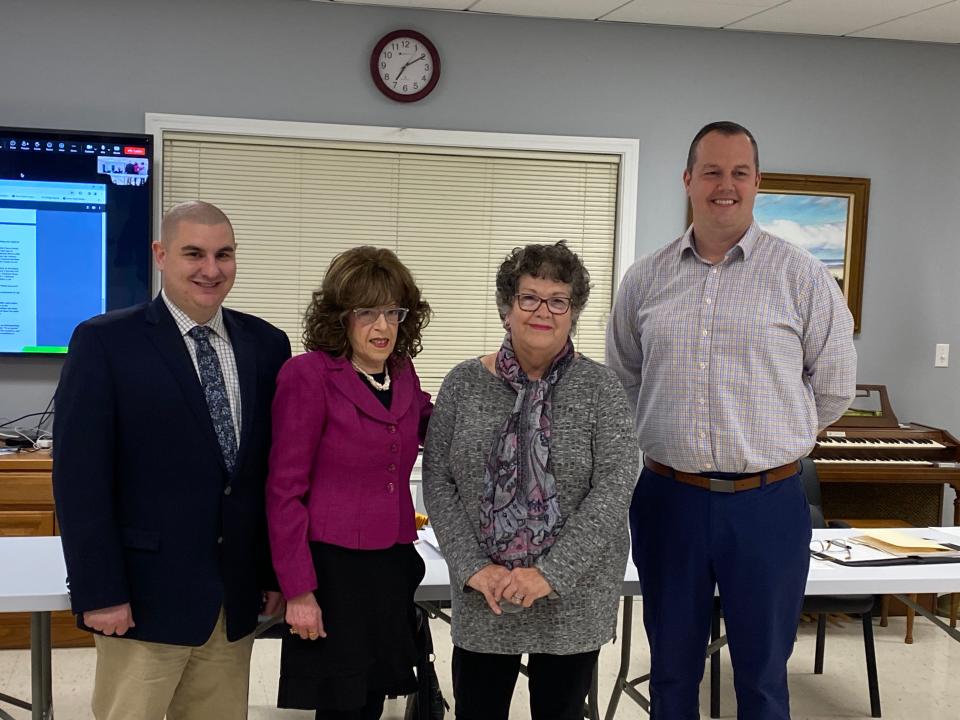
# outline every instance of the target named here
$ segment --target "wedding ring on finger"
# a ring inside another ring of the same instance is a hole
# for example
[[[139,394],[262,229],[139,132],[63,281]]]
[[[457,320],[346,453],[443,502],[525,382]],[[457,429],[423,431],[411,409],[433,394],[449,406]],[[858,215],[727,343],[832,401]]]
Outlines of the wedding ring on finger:
[[[308,633],[308,637],[310,640],[314,640],[318,638],[319,634],[316,632],[312,631]]]
[[[520,594],[515,594],[511,597],[513,602],[518,604],[523,602],[524,598],[524,596]]]

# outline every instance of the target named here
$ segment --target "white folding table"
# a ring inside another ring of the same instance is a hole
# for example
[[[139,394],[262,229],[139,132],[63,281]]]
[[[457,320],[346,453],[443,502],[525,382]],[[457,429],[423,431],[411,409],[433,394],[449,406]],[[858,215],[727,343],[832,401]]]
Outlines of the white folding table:
[[[0,612],[31,612],[32,703],[28,703],[0,694],[0,701],[32,710],[32,720],[50,720],[53,716],[51,662],[50,612],[69,609],[64,561],[59,537],[0,537]],[[960,563],[877,567],[848,567],[825,561],[812,560],[806,588],[806,595],[837,595],[892,594],[960,642],[960,632],[904,596],[914,593],[960,592]],[[645,706],[646,700],[634,687],[643,679],[628,680],[634,597],[641,593],[635,566],[629,562],[623,583],[624,604],[621,637],[621,664],[606,716],[607,720],[612,719],[621,695],[625,693]],[[450,600],[450,582],[447,566],[439,552],[422,540],[417,546],[427,570],[415,597],[417,601],[426,604]],[[960,543],[960,528],[905,529],[914,535]],[[818,530],[813,533],[816,539],[840,538],[863,532],[856,530]],[[594,683],[588,717],[597,718],[596,682]],[[715,641],[709,648],[715,652],[724,643]],[[0,710],[0,718],[9,718],[8,714]]]
[[[28,702],[0,693],[0,701],[31,710],[33,720],[48,720],[53,717],[51,659],[51,637],[50,628],[51,612],[70,608],[66,587],[66,571],[59,537],[0,537],[0,612],[31,612],[31,667],[32,699]],[[9,714],[0,709],[0,719],[13,720]]]

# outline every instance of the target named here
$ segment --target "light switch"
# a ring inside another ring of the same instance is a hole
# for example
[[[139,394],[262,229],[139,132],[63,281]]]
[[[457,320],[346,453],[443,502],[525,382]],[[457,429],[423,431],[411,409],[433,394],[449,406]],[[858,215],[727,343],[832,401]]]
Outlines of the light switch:
[[[936,344],[935,353],[935,367],[948,367],[949,359],[949,344]]]

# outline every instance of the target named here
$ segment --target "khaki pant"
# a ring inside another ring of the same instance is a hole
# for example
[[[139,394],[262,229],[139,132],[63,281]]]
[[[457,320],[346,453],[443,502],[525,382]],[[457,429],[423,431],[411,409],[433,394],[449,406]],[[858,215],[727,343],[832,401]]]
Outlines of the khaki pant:
[[[253,633],[235,642],[227,642],[224,614],[222,610],[212,634],[205,644],[195,647],[146,642],[118,637],[96,636],[97,664],[92,707],[96,720],[163,720],[164,716],[169,720],[244,720],[247,716],[250,662],[253,643]]]

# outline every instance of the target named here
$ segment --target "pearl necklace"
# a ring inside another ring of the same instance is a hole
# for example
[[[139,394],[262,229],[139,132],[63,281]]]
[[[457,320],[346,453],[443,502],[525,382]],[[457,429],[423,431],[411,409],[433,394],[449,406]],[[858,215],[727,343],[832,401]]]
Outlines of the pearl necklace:
[[[378,382],[375,378],[360,367],[355,360],[351,360],[351,363],[355,370],[362,375],[373,388],[381,392],[388,391],[391,385],[391,380],[386,365],[384,367],[384,372],[385,378],[383,383]]]

